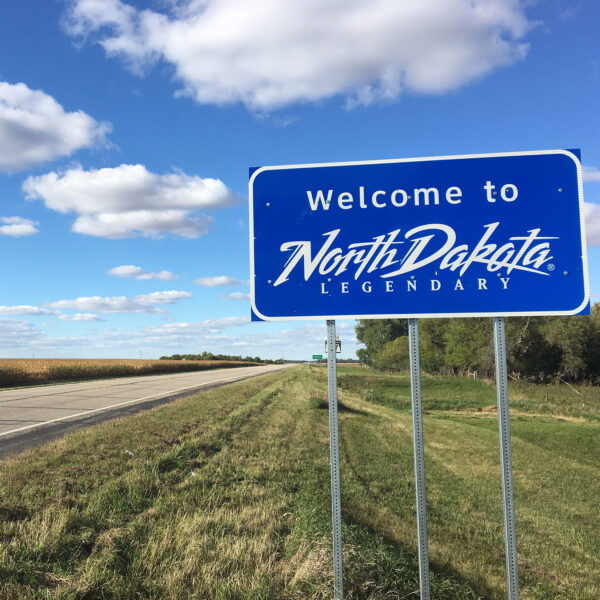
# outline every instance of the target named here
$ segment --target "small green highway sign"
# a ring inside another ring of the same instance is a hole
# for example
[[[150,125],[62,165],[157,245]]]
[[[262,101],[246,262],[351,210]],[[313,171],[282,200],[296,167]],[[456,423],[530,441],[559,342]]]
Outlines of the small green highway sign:
[[[312,357],[313,360],[322,360],[323,358],[323,356],[319,354],[313,354]]]

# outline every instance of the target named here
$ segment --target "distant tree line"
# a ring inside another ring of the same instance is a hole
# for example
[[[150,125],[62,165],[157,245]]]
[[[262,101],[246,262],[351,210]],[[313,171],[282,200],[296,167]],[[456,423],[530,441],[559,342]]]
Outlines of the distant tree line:
[[[266,364],[284,364],[282,359],[271,360],[273,359],[262,359],[257,356],[253,357],[249,356],[243,357],[239,355],[214,354],[210,352],[204,351],[200,354],[175,354],[171,356],[161,356],[159,360],[186,360],[193,361],[208,360],[212,361],[216,360],[221,361],[239,361]]]
[[[600,302],[592,307],[592,316],[546,317],[506,317],[507,357],[508,370],[513,377],[542,381],[556,380],[600,382]],[[491,374],[494,368],[493,324],[490,318],[419,319],[420,362],[424,370],[433,373],[465,374],[476,371]],[[357,352],[360,361],[376,368],[391,370],[405,370],[409,365],[407,319],[402,319],[359,320],[356,325],[356,338],[366,346]]]

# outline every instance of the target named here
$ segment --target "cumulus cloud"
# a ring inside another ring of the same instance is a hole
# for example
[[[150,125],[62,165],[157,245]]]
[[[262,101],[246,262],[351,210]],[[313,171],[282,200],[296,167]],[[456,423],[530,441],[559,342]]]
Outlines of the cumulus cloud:
[[[33,235],[38,233],[37,227],[39,223],[17,216],[12,217],[0,217],[0,223],[4,223],[0,227],[0,235],[15,237],[19,237]]]
[[[106,144],[106,136],[112,127],[106,123],[100,123],[82,111],[66,112],[56,100],[40,90],[33,90],[23,83],[12,84],[5,82],[0,82],[0,154],[0,171],[16,171],[63,156],[67,156],[79,149]]]
[[[55,314],[56,311],[53,311],[35,306],[25,305],[19,305],[15,306],[0,306],[0,316],[27,316],[50,315]]]
[[[178,278],[178,276],[167,270],[163,270],[157,273],[149,272],[138,266],[130,265],[121,265],[107,270],[108,274],[123,278],[129,278],[134,277],[139,280],[149,280],[153,279],[164,280],[173,280]]]
[[[183,84],[179,94],[185,94],[204,104],[242,102],[253,109],[268,110],[296,102],[312,102],[342,94],[352,103],[368,104],[375,101],[397,99],[403,90],[420,93],[436,94],[455,89],[500,67],[514,63],[526,55],[529,46],[522,40],[533,24],[525,16],[521,0],[423,0],[408,2],[393,0],[253,0],[185,0],[163,3],[164,10],[139,9],[121,0],[72,0],[65,19],[65,28],[75,37],[96,39],[108,55],[120,57],[138,71],[161,60],[173,66],[176,78]]]
[[[128,297],[123,296],[113,297],[82,297],[70,300],[61,300],[50,303],[49,306],[56,309],[69,309],[93,313],[161,313],[166,311],[158,306],[174,304],[182,299],[187,299],[193,297],[190,292],[170,290]]]
[[[91,313],[77,313],[73,315],[60,314],[58,318],[65,321],[84,322],[102,322],[106,320],[101,318],[95,314]]]
[[[181,172],[160,175],[149,172],[143,165],[123,164],[117,167],[86,171],[79,166],[61,173],[51,172],[44,175],[28,177],[22,186],[27,200],[41,199],[48,208],[63,213],[73,213],[78,215],[72,227],[73,232],[108,238],[126,238],[140,235],[153,237],[169,234],[190,238],[195,238],[207,232],[213,218],[195,211],[217,209],[232,205],[238,201],[238,197],[230,191],[224,183],[218,179],[187,175]]]
[[[600,182],[600,171],[597,167],[583,166],[583,182]]]
[[[206,287],[220,287],[233,286],[247,283],[246,281],[242,281],[232,277],[224,275],[219,276],[200,278],[195,279],[195,283],[201,286]]]
[[[585,223],[587,238],[587,247],[600,246],[600,205],[584,202],[584,207]]]

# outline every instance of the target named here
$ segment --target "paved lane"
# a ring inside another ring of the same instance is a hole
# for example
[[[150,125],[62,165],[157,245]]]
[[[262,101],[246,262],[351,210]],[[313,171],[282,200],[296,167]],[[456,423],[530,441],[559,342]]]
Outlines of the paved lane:
[[[262,366],[221,369],[196,372],[89,381],[85,382],[14,389],[0,391],[0,456],[6,454],[11,447],[14,452],[49,436],[37,434],[39,429],[52,429],[60,433],[74,428],[66,425],[81,422],[87,424],[122,414],[132,407],[157,403],[166,399],[191,393],[195,391],[286,368],[289,365],[268,365]],[[9,441],[27,434],[33,434],[31,444],[11,444]]]

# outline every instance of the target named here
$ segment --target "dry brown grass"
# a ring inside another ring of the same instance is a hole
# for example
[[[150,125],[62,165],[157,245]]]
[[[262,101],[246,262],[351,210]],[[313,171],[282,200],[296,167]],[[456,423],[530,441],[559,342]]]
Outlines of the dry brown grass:
[[[240,361],[188,361],[166,360],[112,359],[0,359],[0,387],[52,382],[61,380],[88,379],[103,377],[131,376],[147,374],[195,371],[242,366],[248,366],[255,363],[247,363]]]

